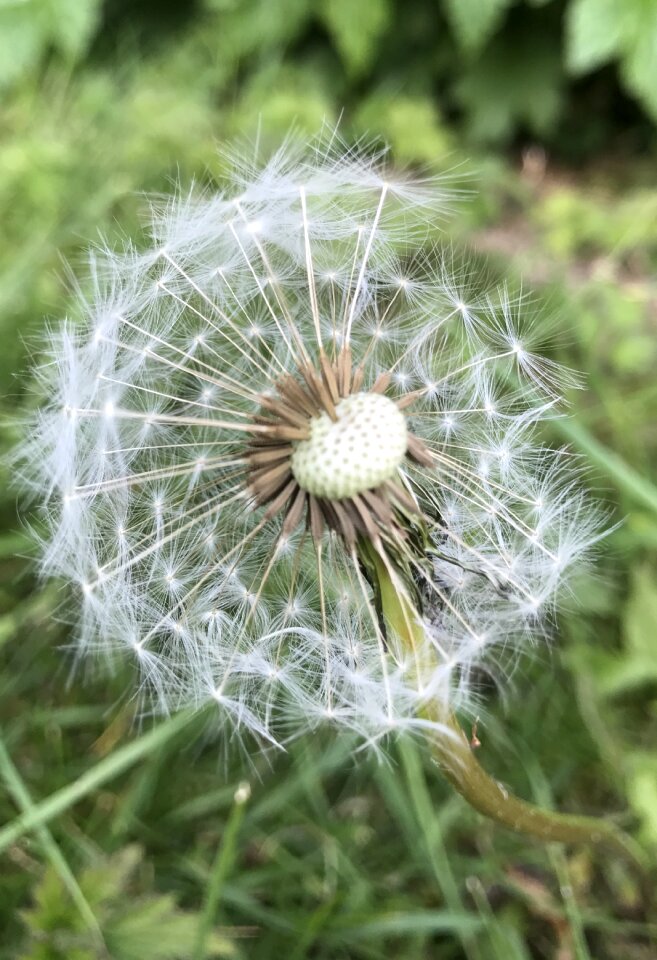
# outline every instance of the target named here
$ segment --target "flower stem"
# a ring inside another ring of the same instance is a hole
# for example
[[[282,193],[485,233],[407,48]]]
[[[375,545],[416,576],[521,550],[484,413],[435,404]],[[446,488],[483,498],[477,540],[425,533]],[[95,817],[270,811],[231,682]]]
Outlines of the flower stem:
[[[512,795],[481,767],[456,717],[448,707],[434,702],[423,707],[423,716],[437,726],[431,743],[437,762],[446,778],[463,798],[477,811],[508,828],[546,842],[606,844],[641,864],[641,852],[631,838],[609,821],[593,817],[562,814],[540,808]],[[426,647],[424,628],[408,598],[400,593],[392,578],[389,567],[371,544],[361,546],[369,568],[376,577],[381,609],[388,627],[409,650]]]

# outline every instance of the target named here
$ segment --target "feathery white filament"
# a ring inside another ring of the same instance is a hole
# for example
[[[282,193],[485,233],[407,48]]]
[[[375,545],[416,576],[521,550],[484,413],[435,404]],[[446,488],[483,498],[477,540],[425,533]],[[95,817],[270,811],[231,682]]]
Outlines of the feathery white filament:
[[[174,197],[151,210],[152,249],[95,253],[87,293],[80,296],[79,324],[61,327],[41,372],[45,402],[19,458],[23,475],[46,504],[42,569],[80,587],[80,650],[108,657],[124,655],[137,664],[147,704],[165,710],[211,702],[227,725],[270,743],[330,719],[376,744],[391,731],[424,728],[423,705],[429,700],[473,702],[477,667],[503,674],[515,651],[542,636],[572,567],[599,536],[597,517],[580,491],[571,458],[534,438],[539,423],[554,412],[561,388],[576,383],[571,373],[532,352],[533,329],[520,322],[523,304],[502,290],[484,290],[447,256],[435,252],[434,226],[450,210],[451,194],[440,180],[409,182],[332,137],[308,152],[288,146],[261,167],[238,160],[226,186],[212,194]],[[375,598],[354,547],[325,531],[319,542],[301,525],[285,528],[286,509],[269,514],[255,503],[245,453],[252,442],[266,452],[269,426],[257,414],[287,376],[296,379],[302,367],[341,369],[325,414],[287,406],[290,468],[280,464],[282,482],[329,501],[376,502],[376,490],[396,489],[421,509],[430,541],[420,557],[412,536],[395,545],[422,597],[423,643],[404,651],[379,622]],[[414,438],[423,445],[424,459],[413,458]]]

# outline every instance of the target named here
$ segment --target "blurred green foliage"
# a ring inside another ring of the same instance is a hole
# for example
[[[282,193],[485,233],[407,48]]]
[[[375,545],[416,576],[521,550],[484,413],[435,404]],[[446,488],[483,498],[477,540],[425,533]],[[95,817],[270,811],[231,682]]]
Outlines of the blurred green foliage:
[[[143,851],[135,845],[129,845],[109,857],[94,856],[92,866],[86,867],[80,874],[80,887],[98,921],[98,929],[88,929],[55,871],[50,867],[33,889],[33,906],[23,912],[22,919],[28,931],[28,941],[18,955],[22,960],[88,960],[105,955],[117,960],[175,960],[192,954],[199,921],[198,915],[181,911],[171,895],[158,895],[143,889],[151,880],[142,862]],[[206,946],[206,957],[232,957],[236,955],[230,940],[214,933]]]
[[[541,290],[536,323],[554,324],[553,354],[588,374],[588,389],[572,399],[572,413],[548,440],[569,440],[592,468],[591,483],[622,523],[600,550],[598,574],[577,584],[553,651],[520,662],[509,692],[480,727],[483,763],[518,792],[574,811],[616,811],[654,859],[657,852],[657,635],[657,385],[655,118],[657,114],[657,4],[652,0],[362,0],[199,0],[185,4],[139,0],[0,0],[0,359],[2,444],[13,444],[30,397],[27,354],[38,357],[45,316],[56,324],[70,306],[73,273],[98,235],[139,237],[142,191],[169,190],[173,180],[210,182],[224,163],[218,146],[244,135],[275,146],[294,124],[303,134],[342,116],[342,135],[386,140],[398,163],[476,174],[478,195],[461,207],[446,239],[481,251],[474,263],[518,286],[520,276]],[[583,851],[545,851],[485,824],[449,794],[422,752],[409,744],[382,766],[330,738],[302,739],[283,757],[250,759],[232,752],[218,762],[216,744],[168,727],[128,759],[123,751],[135,742],[129,677],[76,676],[67,685],[66,632],[58,587],[38,585],[8,483],[2,483],[0,540],[0,697],[2,724],[0,819],[8,822],[0,898],[0,958],[56,960],[240,957],[526,960],[559,956],[579,960],[647,960],[656,954],[654,904],[647,886],[626,864]],[[254,792],[239,824],[235,818],[235,788],[248,775]],[[36,829],[22,829],[20,815],[42,816]]]
[[[102,0],[2,0],[0,7],[0,88],[5,88],[24,75],[39,67],[45,55],[52,50],[65,61],[72,63],[82,58],[86,52],[99,24]]]
[[[463,134],[476,141],[505,142],[521,133],[530,133],[560,143],[566,123],[582,148],[593,147],[615,127],[612,116],[592,114],[576,97],[577,84],[607,64],[613,68],[598,86],[597,99],[613,107],[619,86],[653,121],[657,116],[657,91],[654,80],[657,63],[657,5],[651,0],[368,0],[359,4],[346,0],[199,0],[185,4],[153,3],[147,0],[2,0],[0,7],[0,88],[9,86],[53,57],[69,65],[113,48],[123,55],[128,44],[151,45],[169,33],[199,22],[214,61],[218,86],[228,90],[238,73],[248,72],[250,84],[240,75],[240,87],[257,85],[275,73],[298,92],[307,87],[346,107],[393,90],[421,99],[439,94],[447,114],[458,123]]]

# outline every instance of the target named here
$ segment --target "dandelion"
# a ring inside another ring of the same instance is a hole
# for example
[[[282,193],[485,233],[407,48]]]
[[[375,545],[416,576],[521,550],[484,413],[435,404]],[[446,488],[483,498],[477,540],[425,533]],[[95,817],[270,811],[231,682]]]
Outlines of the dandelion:
[[[544,448],[535,432],[576,377],[533,351],[534,331],[519,322],[522,303],[501,290],[484,291],[430,239],[452,206],[453,193],[441,179],[412,180],[386,169],[381,158],[346,150],[334,139],[302,151],[288,145],[263,166],[237,163],[223,191],[168,199],[151,207],[149,249],[100,250],[91,257],[90,294],[80,294],[80,320],[53,333],[50,361],[40,370],[49,398],[22,453],[26,472],[47,503],[42,567],[77,588],[80,652],[134,663],[144,704],[166,711],[211,705],[219,723],[264,745],[277,745],[322,723],[345,728],[376,749],[404,732],[427,736],[447,776],[474,805],[510,825],[550,838],[577,839],[586,831],[582,820],[541,813],[509,796],[480,768],[454,717],[455,708],[478,711],[483,672],[502,679],[520,649],[541,639],[573,567],[599,537],[598,519],[584,498],[568,453]]]

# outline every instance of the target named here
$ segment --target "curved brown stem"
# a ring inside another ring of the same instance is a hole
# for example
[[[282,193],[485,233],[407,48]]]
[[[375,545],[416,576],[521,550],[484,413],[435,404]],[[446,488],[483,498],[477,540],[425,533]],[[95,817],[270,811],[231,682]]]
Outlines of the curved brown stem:
[[[563,814],[540,808],[511,794],[482,768],[455,715],[446,707],[432,703],[424,709],[424,716],[437,726],[431,744],[437,761],[444,775],[461,796],[477,811],[508,828],[546,842],[603,844],[614,849],[642,865],[643,858],[640,850],[630,837],[608,820],[593,817]],[[362,546],[369,568],[374,570],[378,584],[381,608],[387,624],[409,649],[421,649],[426,643],[422,626],[409,600],[397,588],[390,573],[389,563],[384,561],[371,544]]]
[[[512,830],[529,835],[544,842],[581,843],[601,844],[613,847],[634,860],[640,859],[634,844],[626,834],[609,821],[594,817],[558,813],[538,807],[511,794],[482,768],[458,722],[451,713],[436,720],[445,726],[445,734],[436,738],[432,744],[436,758],[444,775],[454,787],[477,811]]]

